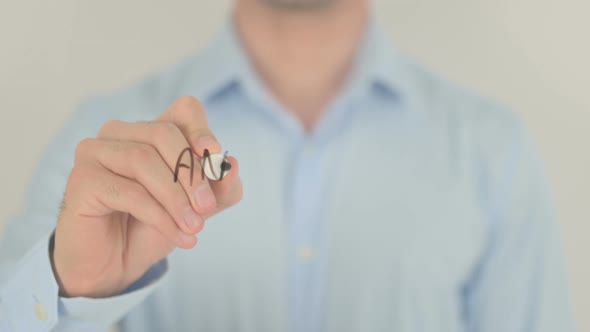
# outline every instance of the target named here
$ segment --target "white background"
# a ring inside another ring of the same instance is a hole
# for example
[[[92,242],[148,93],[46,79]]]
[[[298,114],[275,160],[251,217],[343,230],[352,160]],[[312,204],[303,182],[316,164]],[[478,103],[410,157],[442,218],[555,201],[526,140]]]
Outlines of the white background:
[[[579,331],[590,331],[590,211],[590,95],[587,91],[590,87],[590,3],[586,0],[376,0],[376,13],[397,47],[444,75],[510,106],[524,117],[542,152],[556,196],[576,309]],[[88,96],[119,89],[166,65],[171,64],[204,46],[226,17],[231,1],[177,0],[104,0],[14,1],[0,0],[0,184],[0,222],[23,207],[24,194],[42,150],[80,100]]]

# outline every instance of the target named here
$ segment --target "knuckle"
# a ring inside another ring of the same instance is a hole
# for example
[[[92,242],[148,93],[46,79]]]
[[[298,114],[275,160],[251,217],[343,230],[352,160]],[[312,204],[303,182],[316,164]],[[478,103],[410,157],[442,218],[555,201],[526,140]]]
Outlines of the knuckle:
[[[66,187],[66,192],[79,193],[88,189],[91,186],[88,186],[89,181],[98,177],[99,175],[93,168],[87,164],[80,164],[74,166],[70,172],[67,182]]]
[[[190,96],[184,96],[177,99],[176,104],[178,110],[181,111],[191,110],[198,109],[202,109],[202,104],[197,98]]]
[[[139,165],[144,165],[153,161],[155,157],[156,153],[155,149],[149,145],[143,144],[137,144],[129,151],[129,155],[132,160]]]
[[[176,101],[171,109],[172,112],[171,117],[174,121],[181,122],[185,121],[190,116],[195,114],[201,117],[205,117],[204,107],[201,102],[197,98],[190,96],[183,96],[176,100]]]
[[[119,199],[121,195],[123,189],[121,183],[115,181],[111,181],[105,184],[105,192],[106,196],[113,200]]]
[[[95,142],[95,140],[91,138],[85,138],[77,144],[74,155],[75,157],[75,163],[78,163],[87,153]]]
[[[132,204],[133,204],[137,206],[144,206],[146,202],[145,203],[145,198],[144,191],[139,184],[132,184],[123,188],[119,185],[119,194],[121,193],[121,189],[124,189],[124,194],[129,198],[127,198],[131,205]]]
[[[108,136],[108,133],[112,132],[114,128],[118,127],[121,122],[122,121],[116,120],[109,120],[100,128],[98,136],[100,137],[107,136]]]
[[[78,186],[83,179],[86,178],[88,172],[86,172],[84,168],[79,166],[74,166],[71,171],[68,178],[68,187],[74,186],[74,187]]]
[[[128,143],[122,141],[118,141],[112,141],[111,144],[111,148],[116,152],[125,152],[129,147]]]

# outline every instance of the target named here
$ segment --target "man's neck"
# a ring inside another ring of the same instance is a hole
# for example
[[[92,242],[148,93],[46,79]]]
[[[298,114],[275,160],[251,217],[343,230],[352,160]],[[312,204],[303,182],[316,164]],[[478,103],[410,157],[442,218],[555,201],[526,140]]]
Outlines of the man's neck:
[[[307,130],[311,130],[315,125],[322,112],[343,86],[351,69],[356,53],[366,27],[368,16],[368,4],[364,1],[340,1],[331,6],[311,11],[291,11],[272,8],[261,1],[237,1],[234,18],[240,39],[256,72],[273,96],[290,112],[300,119]]]

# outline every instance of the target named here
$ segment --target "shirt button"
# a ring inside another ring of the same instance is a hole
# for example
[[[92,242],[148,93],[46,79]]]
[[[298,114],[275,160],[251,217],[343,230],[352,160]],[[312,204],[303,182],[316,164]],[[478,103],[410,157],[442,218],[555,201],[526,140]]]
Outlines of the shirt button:
[[[43,305],[39,303],[37,303],[36,305],[35,303],[34,309],[36,318],[41,321],[45,321],[47,318],[46,310],[45,309]]]
[[[312,247],[308,245],[304,246],[302,246],[299,250],[299,258],[301,261],[306,263],[310,262],[315,259],[315,253]]]

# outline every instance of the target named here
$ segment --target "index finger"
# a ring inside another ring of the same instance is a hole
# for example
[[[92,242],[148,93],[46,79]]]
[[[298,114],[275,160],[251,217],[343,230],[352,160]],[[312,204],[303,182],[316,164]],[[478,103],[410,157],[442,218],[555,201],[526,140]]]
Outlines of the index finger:
[[[189,96],[185,96],[178,99],[168,107],[158,120],[163,121],[170,122],[176,125],[182,132],[193,150],[198,156],[203,157],[204,150],[208,149],[211,154],[221,153],[221,146],[217,139],[208,126],[207,116],[204,108],[201,102],[196,98]]]

